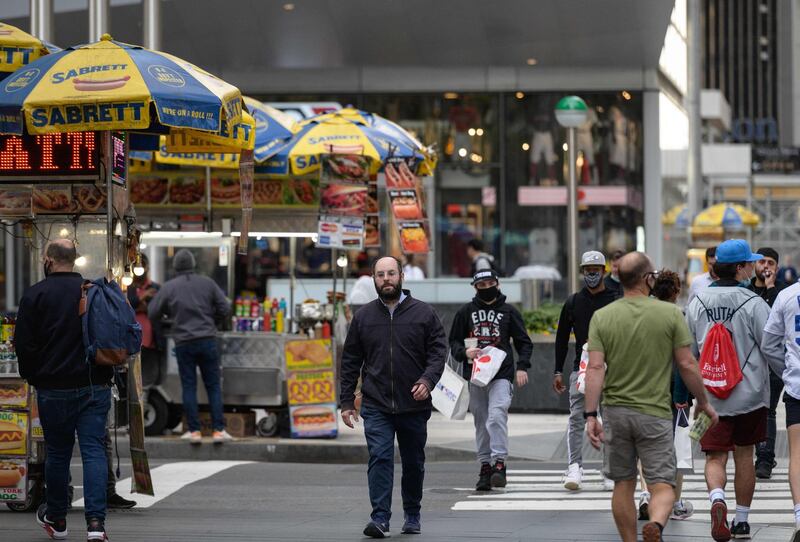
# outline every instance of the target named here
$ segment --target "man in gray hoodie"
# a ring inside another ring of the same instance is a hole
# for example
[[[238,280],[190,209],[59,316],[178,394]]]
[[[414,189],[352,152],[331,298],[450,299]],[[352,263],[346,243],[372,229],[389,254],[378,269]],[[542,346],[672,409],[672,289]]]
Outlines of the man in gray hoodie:
[[[230,303],[220,288],[212,279],[195,273],[196,260],[189,250],[181,249],[174,256],[172,265],[177,276],[166,282],[148,306],[148,315],[151,321],[157,321],[167,315],[172,321],[171,333],[176,345],[176,355],[181,379],[183,395],[183,406],[189,430],[181,437],[195,444],[200,444],[202,440],[198,413],[196,372],[199,367],[205,385],[211,409],[214,443],[221,443],[233,439],[225,430],[222,398],[220,357],[216,341],[217,324],[230,314]]]
[[[705,475],[711,503],[712,537],[719,542],[724,542],[733,537],[750,537],[748,517],[755,487],[754,446],[765,438],[770,391],[767,359],[761,349],[763,331],[769,316],[769,306],[761,297],[745,288],[753,273],[754,263],[764,257],[753,253],[745,240],[730,240],[718,245],[714,267],[718,280],[694,298],[686,310],[687,323],[694,338],[693,348],[695,356],[699,358],[710,330],[717,323],[722,323],[731,335],[743,377],[725,400],[709,393],[711,404],[719,415],[719,423],[709,429],[701,440],[701,446],[707,457]],[[729,452],[734,452],[735,472],[736,516],[730,529],[727,520],[727,506],[725,501],[726,469]]]

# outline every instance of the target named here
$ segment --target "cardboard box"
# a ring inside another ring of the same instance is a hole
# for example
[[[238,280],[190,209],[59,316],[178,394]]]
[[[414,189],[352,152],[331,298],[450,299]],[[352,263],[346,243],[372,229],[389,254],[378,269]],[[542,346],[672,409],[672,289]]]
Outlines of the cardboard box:
[[[255,412],[249,412],[245,413],[224,413],[227,432],[232,436],[238,438],[249,437],[255,435]],[[211,416],[210,412],[200,412],[199,416],[201,427],[202,436],[211,437],[213,430]],[[188,427],[184,416],[183,421],[184,427]]]

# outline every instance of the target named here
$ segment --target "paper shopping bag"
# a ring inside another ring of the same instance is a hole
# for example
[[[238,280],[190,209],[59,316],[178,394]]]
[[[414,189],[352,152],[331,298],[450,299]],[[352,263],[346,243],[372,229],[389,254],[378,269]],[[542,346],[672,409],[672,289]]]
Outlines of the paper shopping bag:
[[[674,443],[676,458],[677,473],[692,474],[694,473],[693,463],[692,441],[689,435],[690,431],[690,426],[687,413],[687,409],[679,409],[677,415],[675,428]]]
[[[447,364],[440,380],[434,388],[431,395],[433,406],[447,418],[457,420],[463,420],[466,416],[469,404],[469,393],[468,384],[466,380]]]
[[[498,372],[506,356],[506,352],[494,347],[490,346],[481,350],[481,354],[473,360],[473,369],[470,382],[479,387],[484,387],[488,385]]]

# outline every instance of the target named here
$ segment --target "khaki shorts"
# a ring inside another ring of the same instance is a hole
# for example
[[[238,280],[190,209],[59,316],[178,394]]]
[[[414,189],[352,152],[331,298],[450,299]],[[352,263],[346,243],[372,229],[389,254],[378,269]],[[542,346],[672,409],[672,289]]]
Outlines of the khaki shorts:
[[[603,422],[605,438],[603,471],[606,477],[614,481],[623,481],[634,480],[638,477],[637,458],[641,461],[645,480],[648,484],[663,483],[675,486],[676,472],[676,461],[673,440],[673,429],[671,420],[644,414],[629,408],[617,406],[605,406],[603,413]]]

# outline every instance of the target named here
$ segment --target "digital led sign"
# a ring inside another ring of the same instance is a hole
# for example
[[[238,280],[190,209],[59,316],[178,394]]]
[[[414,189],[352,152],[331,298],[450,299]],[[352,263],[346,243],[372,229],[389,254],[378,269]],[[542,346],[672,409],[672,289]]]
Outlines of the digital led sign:
[[[115,131],[111,133],[112,159],[112,178],[113,182],[124,186],[127,179],[127,168],[128,160],[126,140],[126,132]]]
[[[71,132],[40,135],[14,135],[0,134],[0,181],[28,181],[41,180],[51,182],[82,180],[99,180],[102,170],[99,159],[101,142],[98,132]]]

